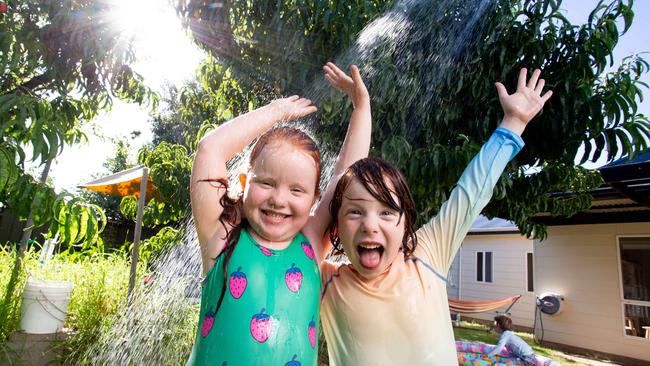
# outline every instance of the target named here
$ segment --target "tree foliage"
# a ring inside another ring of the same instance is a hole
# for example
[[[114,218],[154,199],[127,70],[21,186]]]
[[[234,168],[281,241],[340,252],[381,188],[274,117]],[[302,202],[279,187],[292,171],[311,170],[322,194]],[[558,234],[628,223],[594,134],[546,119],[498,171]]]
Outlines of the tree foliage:
[[[216,8],[211,1],[179,0],[176,6],[197,43],[214,55],[199,72],[202,94],[187,93],[180,106],[191,106],[214,124],[222,121],[214,102],[222,93],[235,92],[218,107],[236,114],[244,105],[255,106],[277,95],[306,94],[319,101],[321,115],[314,128],[320,142],[335,151],[343,139],[350,112],[350,103],[339,95],[319,90],[320,66],[335,56],[340,64],[359,63],[371,95],[374,121],[372,152],[394,162],[405,173],[414,194],[422,221],[434,215],[466,165],[498,124],[502,113],[493,84],[500,80],[513,89],[520,67],[542,68],[545,80],[555,95],[522,136],[528,145],[508,167],[495,189],[495,196],[483,214],[513,219],[526,234],[544,238],[545,228],[529,221],[538,212],[547,211],[567,217],[590,206],[589,191],[603,183],[599,173],[575,165],[573,160],[596,161],[604,153],[609,162],[622,155],[632,156],[646,149],[650,134],[649,119],[637,113],[637,104],[642,97],[641,76],[648,71],[648,62],[632,55],[614,72],[604,72],[613,62],[612,53],[620,37],[630,28],[634,17],[633,0],[600,1],[584,25],[572,25],[561,12],[562,0],[502,0],[473,2],[450,0],[396,2],[391,10],[392,1],[290,1],[220,2]],[[574,196],[551,198],[550,191],[574,192]]]
[[[147,226],[156,226],[179,222],[189,214],[189,183],[192,160],[185,146],[163,142],[153,148],[145,146],[140,151],[138,159],[139,163],[150,168],[150,176],[158,192],[158,196],[149,200],[144,209],[143,216],[143,224]],[[123,198],[120,204],[120,212],[134,221],[136,217],[138,202],[136,196],[128,196]]]
[[[81,128],[84,122],[91,120],[101,111],[108,109],[115,97],[132,102],[155,105],[157,98],[142,82],[141,78],[129,66],[134,60],[134,52],[130,43],[124,40],[106,15],[110,13],[111,5],[102,1],[70,0],[59,1],[39,0],[8,1],[8,11],[0,16],[0,201],[24,219],[32,212],[37,227],[51,220],[50,235],[59,232],[64,243],[91,242],[98,239],[97,232],[103,224],[103,215],[97,207],[55,192],[51,187],[36,182],[24,172],[25,148],[32,148],[31,159],[42,164],[55,158],[66,145],[78,144],[86,140]]]
[[[121,213],[119,207],[122,198],[84,189],[80,191],[79,196],[86,202],[97,205],[103,209],[109,221],[113,223],[125,223],[130,222]],[[114,145],[114,151],[113,155],[108,157],[102,165],[107,170],[110,175],[127,169],[133,168],[135,164],[131,160],[129,156],[130,150],[130,143],[124,138],[117,138],[113,141]],[[100,179],[104,174],[93,174],[93,179]]]
[[[164,141],[173,144],[185,145],[185,135],[193,124],[191,123],[187,124],[181,121],[181,116],[179,96],[179,91],[176,86],[167,84],[164,88],[161,98],[161,107],[159,111],[151,116],[150,124],[153,136],[152,144],[155,146]]]
[[[258,93],[257,98],[267,98],[271,95],[293,91],[302,91],[320,70],[325,61],[337,55],[353,43],[355,35],[370,21],[379,15],[391,5],[392,1],[378,0],[341,0],[253,1],[221,1],[216,8],[214,2],[203,0],[176,0],[177,11],[191,31],[195,41],[219,60],[231,76],[243,86],[243,90]],[[217,90],[225,75],[217,73],[214,77],[205,72],[215,71],[209,69],[200,71],[201,77],[207,77],[214,83],[213,90]]]

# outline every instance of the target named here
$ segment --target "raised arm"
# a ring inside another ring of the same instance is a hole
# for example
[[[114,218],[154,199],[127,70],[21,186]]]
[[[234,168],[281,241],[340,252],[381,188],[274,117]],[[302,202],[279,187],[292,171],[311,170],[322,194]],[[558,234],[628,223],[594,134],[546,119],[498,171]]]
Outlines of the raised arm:
[[[333,63],[327,63],[324,67],[325,78],[337,89],[347,95],[352,101],[354,109],[351,116],[346,136],[335,165],[333,174],[315,212],[303,230],[303,232],[314,245],[314,249],[319,262],[325,257],[331,246],[328,236],[323,234],[331,218],[329,212],[329,205],[338,180],[348,167],[358,160],[367,157],[370,146],[372,120],[369,94],[361,77],[357,66],[351,65],[350,70],[351,77],[347,75]]]
[[[441,275],[445,276],[462,241],[470,227],[492,196],[494,186],[508,163],[524,146],[520,136],[527,125],[540,110],[553,93],[549,91],[543,95],[544,79],[539,80],[540,70],[535,70],[530,80],[526,83],[526,69],[521,69],[519,76],[517,91],[510,96],[502,83],[496,83],[499,98],[504,114],[501,124],[465,169],[449,198],[441,207],[439,214],[417,231],[418,247],[415,254],[429,260],[431,264]]]
[[[226,162],[240,152],[254,139],[273,126],[277,122],[294,119],[307,115],[316,111],[316,107],[312,106],[310,100],[293,96],[275,100],[269,104],[233,119],[221,125],[202,138],[198,145],[192,168],[190,187],[191,206],[200,245],[204,274],[212,267],[215,259],[223,249],[225,241],[226,228],[220,223],[219,218],[224,210],[220,202],[226,191],[225,183],[229,177],[226,168]]]

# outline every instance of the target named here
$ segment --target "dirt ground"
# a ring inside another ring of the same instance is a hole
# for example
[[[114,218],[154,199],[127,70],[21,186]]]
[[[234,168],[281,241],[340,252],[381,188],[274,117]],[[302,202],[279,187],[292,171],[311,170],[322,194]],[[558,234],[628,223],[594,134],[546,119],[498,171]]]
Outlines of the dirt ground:
[[[573,361],[578,365],[601,366],[624,366],[620,364],[608,361],[602,361],[586,358],[582,356],[573,355],[557,351],[559,355],[560,354],[565,358],[569,360]]]
[[[617,363],[612,361],[602,360],[597,360],[592,358],[588,358],[584,356],[576,355],[560,351],[555,351],[555,354],[557,357],[561,357],[565,359],[565,363],[580,365],[597,366],[623,366],[623,364]]]

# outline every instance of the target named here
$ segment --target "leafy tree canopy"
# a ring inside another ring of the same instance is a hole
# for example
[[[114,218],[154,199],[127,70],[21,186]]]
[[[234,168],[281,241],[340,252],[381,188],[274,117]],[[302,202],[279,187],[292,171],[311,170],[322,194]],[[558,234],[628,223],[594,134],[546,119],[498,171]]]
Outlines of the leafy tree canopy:
[[[414,194],[421,221],[434,215],[468,162],[499,122],[502,114],[493,82],[501,81],[513,89],[520,67],[541,68],[548,87],[554,90],[554,96],[524,134],[527,146],[507,168],[484,215],[513,219],[526,234],[544,238],[544,227],[531,223],[530,216],[543,211],[568,216],[590,206],[589,191],[602,183],[599,173],[573,164],[581,146],[586,146],[579,161],[596,161],[604,153],[610,161],[622,155],[632,156],[646,149],[650,134],[650,121],[636,112],[644,85],[639,79],[648,70],[648,62],[636,56],[628,57],[616,71],[604,73],[613,62],[612,53],[620,37],[631,26],[634,16],[632,0],[600,1],[584,25],[572,25],[560,11],[562,0],[502,0],[473,2],[449,0],[401,2],[383,1],[222,1],[216,8],[210,0],[178,0],[177,9],[197,43],[213,55],[199,71],[200,93],[185,92],[179,107],[197,111],[210,123],[219,124],[228,113],[235,115],[278,95],[303,94],[319,101],[321,115],[313,128],[322,144],[335,152],[341,144],[350,112],[349,101],[324,89],[319,67],[334,56],[342,66],[352,63],[360,64],[372,98],[373,116],[373,153],[393,161],[405,173]],[[575,192],[570,198],[550,198],[553,191]]]
[[[106,15],[110,13],[110,4],[103,1],[75,0],[52,1],[46,0],[7,1],[8,10],[0,16],[0,201],[24,219],[32,212],[35,226],[42,226],[53,218],[50,235],[60,232],[62,241],[69,244],[80,242],[89,243],[97,240],[103,214],[101,210],[78,199],[59,195],[49,186],[37,182],[24,172],[25,148],[31,148],[33,160],[43,163],[53,160],[65,144],[72,145],[86,141],[81,126],[102,111],[109,109],[115,97],[131,102],[155,106],[158,98],[142,82],[141,78],[129,67],[135,57],[132,45],[122,37]]]

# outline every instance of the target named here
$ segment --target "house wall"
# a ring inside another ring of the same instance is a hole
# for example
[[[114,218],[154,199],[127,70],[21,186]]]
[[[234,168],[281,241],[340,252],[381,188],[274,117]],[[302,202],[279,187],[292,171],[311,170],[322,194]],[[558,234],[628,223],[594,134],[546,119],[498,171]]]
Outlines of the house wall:
[[[623,314],[619,273],[617,235],[650,235],[650,223],[630,223],[626,224],[578,225],[549,227],[547,239],[543,242],[535,241],[534,245],[536,274],[535,283],[536,293],[555,292],[564,296],[560,313],[552,316],[543,315],[543,336],[543,340],[623,356],[650,361],[650,340],[638,337],[626,336],[623,327]],[[535,332],[538,338],[542,333],[541,326],[538,322]]]
[[[526,252],[533,252],[533,242],[518,233],[511,234],[471,235],[466,237],[455,260],[460,263],[460,296],[453,296],[448,291],[449,297],[458,297],[466,301],[489,301],[502,299],[511,296],[519,294],[523,296],[509,311],[514,324],[518,326],[532,328],[534,319],[535,298],[533,293],[527,292],[526,265]],[[476,251],[491,251],[493,260],[493,283],[476,282]],[[497,313],[502,313],[508,308],[506,306],[490,312],[478,314],[472,314],[470,317],[491,321]]]

